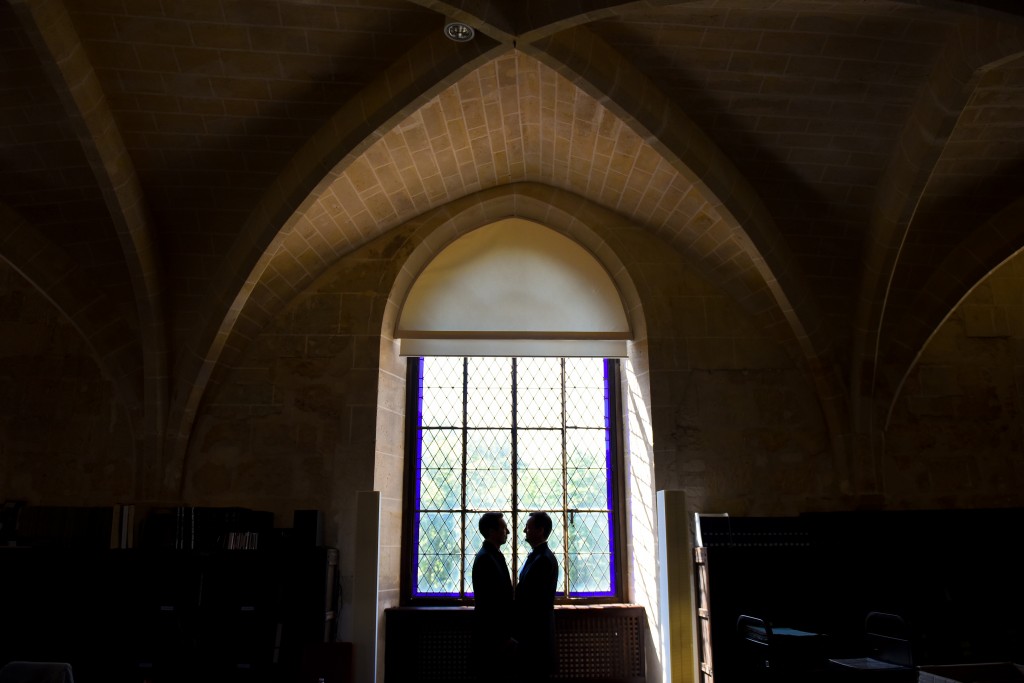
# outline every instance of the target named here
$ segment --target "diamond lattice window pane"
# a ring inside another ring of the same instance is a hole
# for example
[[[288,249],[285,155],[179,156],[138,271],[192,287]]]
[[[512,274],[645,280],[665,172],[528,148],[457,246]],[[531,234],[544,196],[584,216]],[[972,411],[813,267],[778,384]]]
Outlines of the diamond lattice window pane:
[[[559,430],[533,430],[519,429],[517,433],[517,448],[518,458],[517,463],[519,468],[532,469],[539,468],[560,469],[562,465],[562,436]]]
[[[606,382],[605,367],[605,360],[598,358],[565,358],[566,388],[598,388],[603,390]]]
[[[421,424],[425,427],[448,427],[462,425],[462,391],[442,388],[424,388],[420,407],[421,413]]]
[[[469,388],[467,392],[466,417],[466,425],[471,428],[509,428],[512,424],[512,407],[510,396],[502,392],[500,388]]]
[[[416,592],[420,594],[458,594],[460,585],[460,567],[462,554],[461,539],[461,527],[458,513],[423,513],[419,514]]]
[[[465,591],[467,595],[473,595],[472,574],[472,570],[475,559],[476,552],[480,550],[483,540],[478,531],[478,523],[479,515],[467,515],[467,520],[463,542],[465,549],[465,554],[463,560],[463,570],[465,578]]]
[[[505,357],[469,357],[467,361],[467,382],[470,387],[489,387],[504,388],[506,392],[511,392],[511,383],[513,359]]]
[[[421,424],[425,427],[456,427],[462,424],[463,418],[462,393],[461,389],[433,388],[424,388],[420,407],[421,413]]]
[[[468,509],[479,510],[496,510],[511,508],[512,484],[512,453],[511,430],[469,430],[467,438],[466,502]]]
[[[465,579],[464,594],[467,597],[472,597],[474,594],[472,579],[472,570],[475,559],[476,553],[479,549],[479,543],[475,548],[471,545],[467,545],[465,554],[463,558],[463,570]]]
[[[567,472],[566,494],[566,506],[570,509],[596,509],[603,510],[609,508],[608,476],[606,470],[584,469],[576,469]]]
[[[576,594],[609,595],[614,578],[609,541],[611,499],[609,487],[606,367],[602,359],[504,358],[424,358],[421,373],[419,443],[416,594],[457,595],[463,590],[472,595],[471,568],[482,540],[477,527],[482,511],[521,509],[515,518],[506,512],[506,522],[517,527],[502,550],[516,574],[530,550],[521,533],[530,510],[548,510],[556,524],[548,541],[560,564],[559,591]],[[514,478],[519,500],[512,500]],[[568,533],[562,525],[565,518],[571,522]],[[563,555],[563,536],[569,545]]]
[[[520,505],[532,509],[542,509],[561,508],[563,504],[563,479],[561,470],[543,469],[526,469],[520,468],[517,474],[517,485]]]
[[[561,383],[561,359],[555,358],[527,357],[517,359],[517,383],[520,388],[543,388],[555,391],[560,391]]]
[[[570,554],[569,559],[570,568],[569,589],[572,594],[610,595],[614,592],[611,580],[611,554],[590,554],[580,553],[578,554]]]
[[[609,551],[609,512],[574,512],[570,517],[569,532],[569,553],[596,553]]]
[[[553,430],[518,430],[517,485],[520,505],[530,509],[561,509],[563,502],[563,482],[561,464],[561,433]]]
[[[523,428],[560,428],[562,423],[561,404],[561,393],[541,388],[520,388],[517,395],[517,424]]]
[[[566,425],[570,427],[605,427],[606,408],[605,403],[605,374],[604,361],[600,359],[566,359]]]
[[[511,374],[512,364],[510,358],[469,358],[466,403],[467,416],[466,423],[468,427],[499,428],[509,428],[512,424],[512,381]]]
[[[512,496],[511,486],[512,480],[511,468],[479,469],[466,469],[466,507],[471,510],[493,510],[511,506]]]
[[[571,517],[568,531],[569,537],[568,562],[570,567],[569,574],[569,583],[571,592],[594,593],[608,593],[611,589],[610,514],[606,512],[596,513],[586,513],[576,512]]]
[[[605,427],[606,414],[604,388],[566,388],[566,425],[570,427],[582,427],[601,428]]]
[[[451,429],[422,429],[421,434],[420,468],[453,468],[462,466],[462,447],[461,443],[462,435],[461,430]]]
[[[423,358],[423,381],[420,405],[422,427],[443,426],[461,426],[463,417],[463,362],[461,358]]]
[[[606,469],[608,456],[607,429],[566,429],[566,440],[567,467],[571,469],[575,468]]]
[[[461,507],[461,469],[446,468],[442,469],[422,469],[420,475],[420,510],[455,510]]]
[[[561,400],[561,361],[556,358],[526,358],[517,360],[517,425],[522,428],[560,428],[562,419]]]
[[[456,357],[427,357],[422,359],[423,388],[443,387],[461,389],[463,382],[464,359]]]
[[[466,463],[467,467],[480,469],[495,468],[510,468],[512,464],[512,431],[508,429],[468,429],[467,434],[467,454]]]

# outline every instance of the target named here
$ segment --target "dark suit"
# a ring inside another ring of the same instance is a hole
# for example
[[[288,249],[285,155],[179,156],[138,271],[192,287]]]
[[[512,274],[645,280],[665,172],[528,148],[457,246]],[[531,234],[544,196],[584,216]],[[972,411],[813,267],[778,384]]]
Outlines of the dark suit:
[[[494,670],[498,651],[512,637],[513,619],[513,589],[507,563],[499,548],[485,541],[475,557],[472,570],[472,578],[474,597],[474,619],[472,663],[479,680],[500,680],[499,673],[502,667],[507,668],[507,662],[497,661],[498,671]]]
[[[519,643],[520,661],[524,670],[536,681],[554,672],[556,662],[554,619],[553,607],[558,577],[558,562],[546,544],[535,546],[523,565],[515,592],[516,636]]]

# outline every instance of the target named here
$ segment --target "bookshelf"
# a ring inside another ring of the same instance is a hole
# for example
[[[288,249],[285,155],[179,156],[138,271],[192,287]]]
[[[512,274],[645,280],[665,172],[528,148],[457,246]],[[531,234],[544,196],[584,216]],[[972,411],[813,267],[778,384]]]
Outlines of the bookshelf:
[[[169,681],[296,681],[305,653],[312,647],[335,641],[337,635],[338,551],[334,548],[287,541],[288,535],[272,528],[272,517],[238,508],[157,509],[156,534],[148,513],[135,523],[135,548],[120,547],[130,535],[121,532],[122,508],[107,508],[106,513],[62,510],[32,511],[27,518],[34,523],[19,527],[18,544],[0,547],[0,660],[70,661],[77,680],[134,683]],[[98,519],[85,541],[43,529],[35,521],[46,519],[61,521],[55,528],[65,529],[64,519]],[[250,533],[256,547],[234,548],[232,534]],[[160,527],[169,519],[175,522],[170,528]]]

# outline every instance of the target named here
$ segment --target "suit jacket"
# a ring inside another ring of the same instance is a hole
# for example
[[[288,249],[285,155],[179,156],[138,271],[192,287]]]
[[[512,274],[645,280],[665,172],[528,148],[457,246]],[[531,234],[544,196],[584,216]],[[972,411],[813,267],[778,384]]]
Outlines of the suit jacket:
[[[512,636],[513,620],[513,589],[507,563],[499,548],[485,541],[475,557],[472,570],[472,578],[474,597],[474,636],[479,644],[494,643],[503,643]]]
[[[557,560],[544,542],[534,548],[523,565],[515,592],[516,634],[524,665],[539,673],[553,671],[556,663],[554,617],[553,609],[559,570]]]

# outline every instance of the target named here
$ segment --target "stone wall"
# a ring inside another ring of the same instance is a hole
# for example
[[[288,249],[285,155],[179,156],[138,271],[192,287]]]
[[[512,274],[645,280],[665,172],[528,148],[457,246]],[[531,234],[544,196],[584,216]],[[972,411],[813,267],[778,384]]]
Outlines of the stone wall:
[[[115,399],[113,384],[102,376],[93,353],[63,315],[19,274],[0,261],[0,500],[18,500],[37,504],[74,505],[105,505],[134,499],[137,464],[130,421],[121,403]]]
[[[195,505],[238,505],[273,511],[277,527],[290,526],[294,509],[316,508],[325,512],[325,543],[339,547],[342,598],[341,635],[351,640],[356,493],[374,489],[381,323],[388,295],[408,244],[408,231],[397,230],[344,257],[324,276],[293,301],[263,330],[237,367],[230,370],[200,416],[187,462],[186,500]]]
[[[886,434],[883,470],[887,505],[898,508],[1024,507],[1024,432],[1024,256],[1017,255],[976,287],[937,331],[912,369],[894,406]]]
[[[381,398],[381,334],[387,301],[403,263],[418,238],[410,229],[394,230],[344,258],[300,296],[286,305],[238,363],[212,382],[216,386],[199,413],[186,462],[184,504],[237,505],[274,511],[277,526],[289,526],[294,509],[319,508],[326,514],[326,542],[341,548],[342,638],[350,637],[356,492],[380,487],[380,442],[391,457],[404,419],[391,389]],[[650,411],[656,488],[683,489],[694,509],[743,515],[789,515],[804,511],[852,509],[858,502],[842,496],[829,434],[811,382],[777,340],[767,338],[738,305],[689,269],[686,258],[649,235],[624,228],[603,236],[616,250],[636,285],[646,323],[646,345],[634,350],[646,361],[650,393],[641,397]],[[885,435],[883,493],[873,502],[888,509],[1022,505],[1021,368],[1024,364],[1024,264],[1009,262],[974,291],[937,333],[904,385]],[[135,500],[137,454],[127,418],[84,343],[54,307],[13,271],[4,268],[0,278],[0,497],[49,504],[105,504]],[[388,552],[393,552],[396,510],[388,508]],[[397,387],[400,371],[389,351],[386,371]],[[377,417],[383,400],[393,412],[383,424]]]

